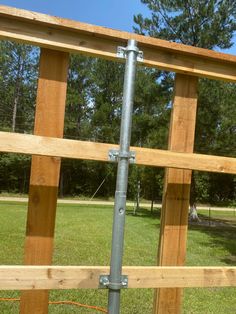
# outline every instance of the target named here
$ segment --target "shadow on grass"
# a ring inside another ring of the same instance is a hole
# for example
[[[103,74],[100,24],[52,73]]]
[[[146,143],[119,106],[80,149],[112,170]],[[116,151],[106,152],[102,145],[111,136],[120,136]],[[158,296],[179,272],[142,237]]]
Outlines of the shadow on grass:
[[[227,264],[236,266],[236,221],[226,219],[212,218],[209,221],[208,217],[200,214],[199,217],[201,221],[198,223],[189,223],[189,230],[194,230],[205,233],[208,235],[211,240],[211,245],[220,247],[219,246],[223,247],[227,250],[229,254],[221,259],[221,261]]]
[[[204,233],[208,235],[212,246],[221,247],[225,248],[228,252],[227,256],[222,257],[221,261],[232,266],[236,266],[236,221],[223,218],[213,218],[209,219],[206,215],[198,214],[201,221],[200,223],[195,223],[189,222],[189,230],[195,230]],[[126,212],[126,214],[135,218],[146,218],[156,220],[155,226],[158,227],[160,226],[159,221],[160,221],[161,209],[156,207],[153,212],[146,208],[141,207],[137,210],[135,216],[134,213],[133,208],[129,207]]]
[[[157,230],[160,228],[160,217],[161,211],[160,213],[160,208],[155,208],[152,212],[150,209],[141,207],[136,211],[135,215],[133,209],[128,208],[126,211],[126,215],[134,218],[135,219],[149,219],[149,220],[148,224]]]
[[[140,218],[147,218],[160,219],[160,215],[161,213],[160,208],[155,208],[152,212],[150,209],[146,208],[140,207],[136,212],[134,215],[134,210],[130,208],[127,208],[126,213],[128,215],[132,215],[133,217]]]

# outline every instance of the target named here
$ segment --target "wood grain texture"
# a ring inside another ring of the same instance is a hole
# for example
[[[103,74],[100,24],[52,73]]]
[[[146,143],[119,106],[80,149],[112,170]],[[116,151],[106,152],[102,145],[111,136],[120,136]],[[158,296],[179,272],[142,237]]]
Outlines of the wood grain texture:
[[[0,38],[14,40],[47,48],[56,49],[68,52],[75,52],[84,53],[88,55],[102,57],[108,59],[117,60],[116,52],[119,45],[126,45],[128,39],[133,39],[137,40],[139,48],[144,52],[144,60],[143,65],[147,66],[156,67],[160,69],[199,76],[230,81],[236,81],[236,57],[234,56],[200,48],[185,45],[139,35],[87,24],[24,10],[17,9],[4,6],[0,6]]]
[[[186,53],[189,55],[195,55],[204,57],[220,61],[229,61],[236,62],[236,56],[205,49],[168,41],[151,37],[144,36],[108,28],[80,22],[72,20],[31,11],[16,8],[2,5],[0,5],[0,16],[5,17],[12,18],[18,20],[23,20],[37,24],[41,25],[44,24],[57,27],[60,29],[74,30],[86,34],[93,35],[93,37],[104,38],[110,38],[118,40],[125,42],[129,39],[133,38],[142,43],[146,44],[174,52],[179,52]]]
[[[99,276],[109,274],[109,267],[103,266],[0,266],[0,290],[11,290],[64,289],[97,289],[99,284]],[[181,288],[186,287],[213,287],[236,286],[236,267],[167,267],[123,266],[122,273],[128,276],[128,288],[142,288],[175,287]]]
[[[161,217],[161,222],[158,263],[159,266],[171,266],[184,265],[185,261],[189,203],[191,179],[191,170],[173,169],[166,169],[163,196],[163,201]],[[193,77],[176,74],[172,114],[171,119],[169,137],[169,149],[173,151],[189,153],[193,153],[197,103],[197,78]],[[170,288],[168,289],[160,289],[156,291],[154,301],[154,308],[153,312],[156,314],[165,314],[167,313],[176,314],[181,312],[182,289]]]
[[[104,162],[108,161],[108,153],[111,148],[115,148],[118,149],[118,145],[93,142],[62,139],[24,134],[0,132],[0,151],[2,152],[17,153],[55,157],[90,160],[95,160]],[[206,155],[200,154],[184,153],[180,153],[172,151],[135,147],[131,147],[131,150],[136,152],[136,164],[141,165],[176,168],[191,169],[200,171],[204,171],[236,174],[236,158]]]
[[[24,263],[28,265],[46,265],[51,264],[53,251],[53,243],[58,189],[60,168],[60,158],[55,157],[33,156],[32,158],[28,209]],[[63,137],[65,104],[67,81],[67,72],[69,55],[64,52],[60,52],[46,49],[42,49],[40,60],[40,68],[37,95],[34,132],[36,135],[60,137]],[[44,314],[48,313],[48,291],[26,291],[21,295],[20,314],[26,314],[32,313],[39,314]]]

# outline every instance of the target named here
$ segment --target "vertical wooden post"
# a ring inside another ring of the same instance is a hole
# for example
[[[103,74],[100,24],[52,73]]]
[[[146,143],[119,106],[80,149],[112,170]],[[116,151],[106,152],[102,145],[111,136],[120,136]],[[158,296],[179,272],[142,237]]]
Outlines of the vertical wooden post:
[[[60,167],[60,158],[56,158],[32,156],[28,211],[24,261],[26,265],[49,265],[52,261],[55,220]],[[41,49],[40,66],[36,106],[34,134],[39,135],[55,137],[63,137],[65,106],[67,82],[67,73],[69,56],[67,53],[45,49]],[[39,291],[27,291],[21,293],[20,314],[43,314],[48,313],[48,292],[41,290]]]
[[[160,237],[159,245],[158,264],[161,266],[178,266],[185,264],[189,202],[192,170],[170,169],[166,169],[163,196]],[[173,151],[190,153],[193,152],[194,144],[195,127],[197,103],[197,87],[198,79],[187,75],[177,74],[175,81],[175,87],[169,137],[169,150]],[[154,314],[176,314],[181,312],[182,289],[172,288],[165,288],[155,291],[154,306]]]

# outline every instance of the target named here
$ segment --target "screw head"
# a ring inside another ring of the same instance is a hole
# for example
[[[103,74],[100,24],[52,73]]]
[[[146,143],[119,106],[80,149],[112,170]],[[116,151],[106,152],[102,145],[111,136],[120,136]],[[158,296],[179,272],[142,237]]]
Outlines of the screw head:
[[[124,280],[123,278],[122,285],[123,286],[127,286],[128,285],[128,281],[126,277]]]
[[[105,286],[107,286],[109,283],[109,279],[107,277],[103,276],[102,278],[101,276],[99,280],[100,284],[101,284]]]

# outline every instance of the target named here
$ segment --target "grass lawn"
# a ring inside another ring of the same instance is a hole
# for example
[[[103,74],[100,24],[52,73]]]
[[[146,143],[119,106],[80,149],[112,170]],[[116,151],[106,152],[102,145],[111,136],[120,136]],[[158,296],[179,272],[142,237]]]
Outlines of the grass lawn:
[[[54,260],[54,265],[109,265],[113,208],[108,206],[88,205],[74,205],[59,204],[57,214]],[[209,226],[207,222],[203,225],[190,225],[188,236],[188,246],[187,265],[236,266],[236,219],[233,213],[225,213],[219,212],[211,218],[215,223]],[[144,210],[136,216],[131,215],[132,209],[127,211],[126,224],[124,265],[155,265],[160,221],[158,212],[155,216],[151,216],[148,210]],[[1,215],[0,226],[0,241],[1,245],[0,264],[22,264],[27,204],[22,203],[10,202],[0,202],[0,211]],[[185,289],[185,296],[183,314],[224,314],[236,314],[236,288],[206,288],[204,289]],[[122,292],[122,314],[152,314],[152,303],[153,289],[128,289]],[[49,300],[72,300],[91,305],[106,307],[107,301],[107,290],[66,290],[62,291],[51,291]],[[49,314],[100,313],[93,310],[64,305],[50,305]],[[0,302],[0,314],[18,313],[18,303]],[[0,291],[0,297],[20,296],[18,292]],[[201,218],[204,222],[208,214],[202,211]],[[225,218],[225,224],[221,223]]]

